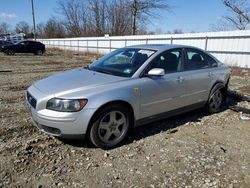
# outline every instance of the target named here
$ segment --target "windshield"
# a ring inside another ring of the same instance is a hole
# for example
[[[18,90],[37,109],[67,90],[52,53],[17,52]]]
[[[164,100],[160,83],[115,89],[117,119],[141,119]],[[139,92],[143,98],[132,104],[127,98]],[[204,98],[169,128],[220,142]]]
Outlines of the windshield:
[[[13,44],[17,44],[15,45],[20,44],[26,41],[24,40],[20,40],[22,41],[17,41]]]
[[[15,44],[16,45],[22,42],[23,41],[18,41],[13,43]]]
[[[123,48],[118,50],[117,50],[101,58],[92,64],[90,65],[89,69],[95,71],[113,75],[118,76],[127,77],[131,77],[147,59],[155,53],[155,51],[151,50],[140,49],[128,48]]]

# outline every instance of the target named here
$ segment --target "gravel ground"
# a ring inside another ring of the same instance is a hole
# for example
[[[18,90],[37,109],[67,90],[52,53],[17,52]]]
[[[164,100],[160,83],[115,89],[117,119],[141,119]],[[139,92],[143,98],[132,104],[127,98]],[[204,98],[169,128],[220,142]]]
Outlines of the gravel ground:
[[[243,101],[248,99],[241,96],[244,100],[228,96],[228,105],[222,112],[208,116],[202,109],[160,121],[137,128],[124,145],[108,151],[92,147],[84,141],[72,141],[60,140],[38,131],[32,124],[30,115],[24,103],[25,89],[35,81],[59,71],[66,70],[86,65],[93,59],[93,55],[65,52],[52,49],[42,56],[24,55],[7,56],[0,53],[0,180],[0,187],[91,187],[191,187],[200,187],[204,188],[211,187],[226,187],[230,188],[237,187],[250,187],[250,121],[244,121],[239,118],[243,116],[250,116],[250,101]],[[230,83],[230,89],[246,96],[250,97],[250,76],[249,71],[242,71],[239,76],[232,76]]]

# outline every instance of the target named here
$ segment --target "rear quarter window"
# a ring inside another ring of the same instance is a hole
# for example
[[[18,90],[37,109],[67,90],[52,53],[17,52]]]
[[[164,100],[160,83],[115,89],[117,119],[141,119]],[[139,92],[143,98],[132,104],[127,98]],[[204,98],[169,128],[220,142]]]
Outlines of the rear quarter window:
[[[206,58],[211,68],[212,67],[217,67],[218,65],[218,63],[215,59],[208,55],[206,55]]]
[[[184,70],[194,70],[208,68],[210,67],[210,64],[207,59],[206,54],[201,51],[200,51],[196,49],[186,49],[186,59],[184,65]]]

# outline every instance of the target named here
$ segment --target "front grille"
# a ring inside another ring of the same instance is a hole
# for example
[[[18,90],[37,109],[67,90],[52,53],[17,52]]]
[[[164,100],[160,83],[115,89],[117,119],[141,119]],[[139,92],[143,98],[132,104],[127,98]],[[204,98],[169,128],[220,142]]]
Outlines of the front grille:
[[[31,95],[29,94],[31,93],[27,92],[27,100],[32,107],[35,108],[36,108],[36,106],[37,102],[35,98]]]

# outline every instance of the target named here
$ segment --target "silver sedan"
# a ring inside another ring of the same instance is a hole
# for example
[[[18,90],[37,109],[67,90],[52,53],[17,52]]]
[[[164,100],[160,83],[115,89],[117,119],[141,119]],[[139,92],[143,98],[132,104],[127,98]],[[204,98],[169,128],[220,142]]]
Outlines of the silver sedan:
[[[179,45],[152,44],[150,45],[140,45],[123,48],[114,51],[109,54],[104,56],[89,66],[59,73],[34,83],[27,91],[26,100],[36,126],[43,131],[58,137],[82,138],[86,135],[95,146],[103,148],[112,148],[124,141],[130,130],[136,126],[145,124],[150,122],[195,109],[204,107],[211,113],[219,112],[225,101],[230,74],[230,68],[205,51],[194,47]]]

